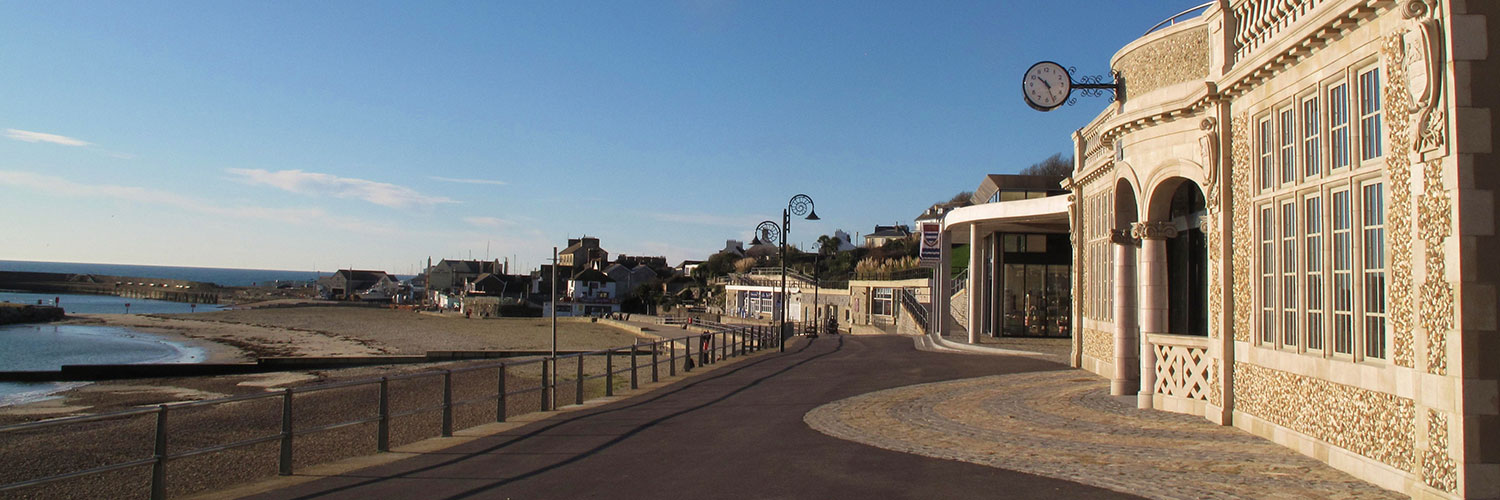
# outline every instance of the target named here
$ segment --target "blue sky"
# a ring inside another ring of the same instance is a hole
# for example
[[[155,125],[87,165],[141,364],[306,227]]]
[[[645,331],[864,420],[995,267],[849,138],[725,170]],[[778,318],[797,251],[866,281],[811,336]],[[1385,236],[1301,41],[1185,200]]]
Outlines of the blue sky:
[[[837,229],[864,234],[876,224],[907,223],[927,205],[976,186],[987,173],[1009,173],[1072,146],[1068,136],[1103,108],[1103,98],[1079,98],[1078,104],[1045,114],[1030,110],[1021,99],[1020,74],[1037,60],[1055,60],[1084,74],[1104,74],[1113,53],[1157,22],[1198,1],[885,2],[678,1],[674,2],[10,2],[0,25],[0,211],[6,221],[0,259],[309,270],[359,267],[407,273],[428,257],[517,257],[520,266],[535,267],[570,236],[598,236],[610,252],[701,259],[731,238],[748,239],[757,221],[776,218],[791,195],[810,194],[823,221],[794,221],[791,241],[806,244]]]

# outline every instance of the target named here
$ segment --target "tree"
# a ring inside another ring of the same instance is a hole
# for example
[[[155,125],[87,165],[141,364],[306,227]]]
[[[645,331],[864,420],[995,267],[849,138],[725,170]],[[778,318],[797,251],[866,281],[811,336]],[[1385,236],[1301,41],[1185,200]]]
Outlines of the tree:
[[[1069,176],[1073,170],[1073,159],[1071,156],[1064,158],[1061,153],[1056,153],[1040,162],[1035,163],[1020,170],[1019,174],[1028,175]]]
[[[830,255],[837,253],[842,242],[835,236],[829,235],[823,235],[818,238],[817,242],[819,246],[819,254]]]
[[[967,206],[972,203],[973,191],[961,191],[953,196],[947,203],[950,204],[958,204],[961,206]]]
[[[756,266],[757,260],[751,257],[748,257],[734,261],[734,270],[738,273],[746,273]]]

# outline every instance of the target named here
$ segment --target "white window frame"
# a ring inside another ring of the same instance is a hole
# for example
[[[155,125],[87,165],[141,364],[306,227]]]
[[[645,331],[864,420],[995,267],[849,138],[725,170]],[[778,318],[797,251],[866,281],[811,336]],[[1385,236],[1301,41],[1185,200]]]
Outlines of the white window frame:
[[[1275,145],[1273,141],[1275,132],[1271,115],[1267,115],[1258,119],[1256,132],[1259,149],[1258,156],[1257,173],[1259,178],[1258,183],[1260,190],[1267,190],[1275,185],[1274,168],[1274,157]]]
[[[1324,218],[1326,211],[1323,205],[1324,199],[1319,193],[1315,192],[1303,197],[1302,221],[1304,250],[1303,254],[1304,326],[1304,345],[1308,351],[1321,352],[1326,350],[1327,316],[1327,309],[1325,297],[1327,288],[1326,272],[1327,264],[1324,254],[1327,234]]]
[[[1358,326],[1361,331],[1362,355],[1365,360],[1386,360],[1389,356],[1389,329],[1387,295],[1388,286],[1387,257],[1384,222],[1387,206],[1384,183],[1380,178],[1358,183],[1360,224],[1359,239],[1359,274],[1360,282],[1359,293],[1360,305]]]
[[[1329,138],[1330,158],[1327,166],[1330,171],[1347,168],[1351,165],[1351,157],[1353,152],[1352,129],[1350,122],[1349,106],[1350,102],[1349,91],[1349,85],[1345,80],[1329,85],[1327,101],[1329,122]]]
[[[1298,205],[1295,199],[1290,199],[1276,205],[1277,210],[1275,215],[1279,236],[1276,248],[1279,274],[1277,302],[1280,310],[1279,325],[1281,346],[1295,348],[1301,344],[1299,323],[1298,276],[1298,247],[1297,242],[1300,231],[1297,222]]]
[[[1300,100],[1301,115],[1299,120],[1301,159],[1303,168],[1302,177],[1307,178],[1315,178],[1322,174],[1321,126],[1320,119],[1322,115],[1320,108],[1321,100],[1316,92]]]
[[[1329,262],[1331,300],[1329,305],[1331,310],[1330,323],[1331,343],[1329,347],[1334,356],[1351,358],[1356,351],[1355,344],[1356,337],[1354,299],[1357,289],[1354,282],[1354,206],[1353,191],[1346,186],[1342,186],[1329,193],[1330,248],[1332,257]],[[1346,288],[1341,291],[1340,286],[1341,280]],[[1344,227],[1340,228],[1341,221]]]
[[[1259,271],[1259,305],[1260,341],[1262,345],[1275,346],[1279,341],[1278,333],[1279,311],[1277,304],[1277,282],[1279,278],[1276,269],[1276,218],[1277,208],[1273,202],[1257,206],[1258,259]]]
[[[1359,85],[1359,105],[1358,109],[1359,137],[1359,159],[1362,164],[1382,157],[1384,152],[1383,135],[1383,114],[1381,90],[1381,75],[1378,66],[1372,66],[1357,72],[1357,81]]]
[[[1299,178],[1296,161],[1298,144],[1297,133],[1297,117],[1294,106],[1289,105],[1277,110],[1277,162],[1280,168],[1280,174],[1277,185],[1284,185],[1293,182]]]

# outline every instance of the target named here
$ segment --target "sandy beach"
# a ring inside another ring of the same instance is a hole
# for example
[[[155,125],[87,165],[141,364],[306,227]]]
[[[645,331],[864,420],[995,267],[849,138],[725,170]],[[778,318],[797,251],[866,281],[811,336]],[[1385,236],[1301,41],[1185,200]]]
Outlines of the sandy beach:
[[[544,350],[550,346],[551,326],[549,318],[507,318],[477,319],[382,308],[274,304],[270,307],[256,307],[205,313],[162,315],[91,314],[70,315],[63,324],[118,326],[149,333],[202,348],[208,353],[207,362],[244,362],[271,356],[347,356],[400,354],[418,355],[437,350]],[[90,383],[59,392],[54,399],[0,408],[0,425],[46,418],[95,413],[172,402],[208,399],[332,380],[432,369],[432,364],[407,365],[205,377],[160,378]],[[630,345],[650,334],[601,322],[563,318],[559,323],[559,350],[589,350]]]

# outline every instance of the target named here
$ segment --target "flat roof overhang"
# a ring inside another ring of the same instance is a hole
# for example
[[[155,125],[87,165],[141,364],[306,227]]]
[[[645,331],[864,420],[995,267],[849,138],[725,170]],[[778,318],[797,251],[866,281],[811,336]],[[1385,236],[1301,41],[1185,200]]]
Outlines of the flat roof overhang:
[[[950,233],[951,242],[958,243],[967,242],[970,232],[977,230],[982,233],[999,232],[1038,233],[1067,233],[1070,228],[1068,213],[1069,202],[1065,194],[1043,198],[981,204],[952,210],[944,218],[944,231]]]

